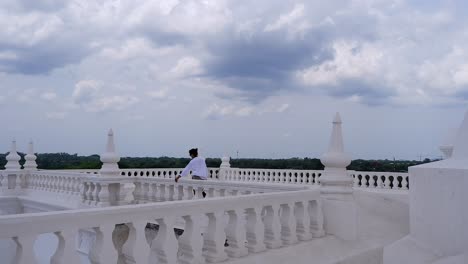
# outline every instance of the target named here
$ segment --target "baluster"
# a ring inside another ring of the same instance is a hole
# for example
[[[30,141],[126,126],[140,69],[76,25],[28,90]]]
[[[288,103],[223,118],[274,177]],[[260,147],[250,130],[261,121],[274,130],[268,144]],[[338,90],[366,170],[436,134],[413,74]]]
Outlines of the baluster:
[[[404,175],[400,177],[402,177],[402,185],[401,189],[407,190],[408,189],[407,184],[408,186],[407,176]]]
[[[319,201],[313,200],[315,201],[310,201],[308,204],[308,208],[310,220],[310,229],[313,237],[321,237],[325,235],[325,233],[323,227],[323,220],[324,222],[322,208]]]
[[[100,264],[117,263],[118,259],[118,253],[114,245],[112,237],[115,228],[115,224],[104,224],[99,227],[92,228],[96,233],[95,245],[92,249],[89,256],[91,263],[96,264]]]
[[[375,188],[384,188],[383,184],[385,183],[382,181],[382,175],[377,175],[377,187]]]
[[[353,186],[356,188],[360,187],[359,186],[359,180],[360,182],[359,178],[359,175],[357,174],[353,174],[354,178],[353,176]]]
[[[247,216],[247,221],[246,225],[247,233],[247,247],[249,252],[253,253],[260,252],[266,250],[264,242],[264,225],[261,218],[261,207],[253,207],[255,208],[250,208],[246,210]]]
[[[393,185],[392,189],[397,190],[400,188],[399,185],[399,183],[398,176],[394,176],[393,179]]]
[[[295,204],[295,208],[294,213],[296,220],[296,230],[297,236],[300,241],[306,241],[312,239],[312,235],[310,231],[310,223],[311,221],[308,208],[308,201],[301,201],[303,202],[298,202]]]
[[[166,199],[166,185],[164,184],[160,184],[159,187],[160,200],[163,201],[167,200]]]
[[[14,258],[13,261],[14,264],[33,264],[37,263],[35,258],[34,249],[34,243],[36,239],[36,235],[25,235],[23,236],[13,237],[13,241],[15,242],[16,246],[16,253]]]
[[[266,207],[265,224],[265,241],[266,247],[271,249],[280,247],[282,243],[280,237],[281,225],[279,215],[279,211],[280,207],[279,204],[274,204]]]
[[[142,186],[141,182],[136,181],[137,182],[134,182],[135,189],[134,187],[133,195],[134,203],[139,203],[140,199],[141,201],[142,191]]]
[[[227,211],[229,218],[228,223],[225,229],[227,242],[228,246],[226,249],[228,256],[235,258],[239,258],[248,254],[248,250],[245,246],[246,236],[246,231],[244,227],[243,222],[244,210],[238,209],[232,210]]]
[[[94,205],[98,205],[100,203],[99,194],[101,192],[102,188],[100,183],[94,183],[95,189],[94,187],[94,192],[92,193],[93,197],[93,201],[95,201],[90,204]],[[105,198],[105,195],[104,196]]]
[[[97,204],[98,206],[102,206],[102,207],[111,205],[110,204],[110,200],[109,185],[108,183],[98,183],[98,187],[97,189],[96,196],[97,196],[99,201]]]
[[[385,175],[384,182],[383,184],[385,189],[390,189],[390,182],[389,175]]]
[[[169,201],[173,201],[174,199],[175,188],[174,184],[171,184],[167,185],[167,200]]]
[[[189,185],[185,185],[184,188],[184,200],[189,200],[193,199],[194,195],[193,191],[193,187]]]
[[[56,191],[57,193],[61,193],[63,192],[64,178],[62,177],[57,176],[56,179],[57,179],[56,182]]]
[[[184,186],[182,185],[178,185],[177,188],[178,192],[177,193],[177,199],[179,200],[183,200],[184,198]]]
[[[175,221],[175,217],[163,217],[165,218],[155,220],[158,222],[159,226],[158,234],[152,244],[152,249],[154,249],[157,257],[158,263],[162,263],[167,264],[177,263],[177,259],[178,245],[174,232],[173,228],[173,224]]]
[[[122,251],[126,257],[128,257],[137,264],[142,263],[149,263],[150,253],[150,246],[147,241],[146,237],[145,232],[147,221],[134,221],[134,222],[126,224],[129,229],[128,238],[122,248]]]
[[[281,205],[282,210],[281,219],[281,239],[285,245],[289,245],[297,243],[296,228],[296,222],[294,214],[294,204],[285,204]]]
[[[201,234],[201,215],[189,215],[181,217],[185,220],[185,227],[184,232],[178,240],[179,248],[179,263],[184,264],[194,264],[205,263],[205,260],[202,254],[203,238]]]
[[[157,184],[155,183],[151,183],[150,188],[151,189],[151,193],[150,197],[152,201],[157,201],[157,197],[158,193],[157,191],[158,187],[157,189]]]
[[[205,190],[206,194],[206,197],[209,198],[215,197],[215,188],[211,187],[210,188],[206,188]]]
[[[149,191],[150,187],[148,182],[144,182],[142,185],[142,198],[145,202],[148,201],[149,201]]]
[[[224,250],[224,244],[226,238],[224,228],[224,211],[219,211],[212,213],[207,213],[208,221],[208,225],[206,231],[204,235],[203,252],[207,262],[220,262],[226,260],[228,257]]]
[[[81,187],[80,192],[82,202],[85,202],[87,199],[87,195],[89,187],[89,186],[88,182],[83,182],[80,187]]]
[[[57,250],[51,258],[50,264],[80,264],[81,262],[80,257],[76,249],[76,236],[79,229],[68,229],[63,231],[55,232],[53,233],[57,236],[58,240]]]
[[[95,183],[91,182],[88,182],[89,186],[87,196],[88,204],[91,205],[93,203],[94,199],[94,192],[96,188],[96,187]]]

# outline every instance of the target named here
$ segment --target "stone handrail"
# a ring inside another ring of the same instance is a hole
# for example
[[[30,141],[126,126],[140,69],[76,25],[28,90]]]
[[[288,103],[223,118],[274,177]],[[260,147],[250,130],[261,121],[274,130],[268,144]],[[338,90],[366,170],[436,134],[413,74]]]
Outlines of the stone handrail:
[[[405,190],[409,190],[409,173],[391,172],[386,172],[352,171],[348,171],[348,173],[353,179],[353,184],[354,188],[382,189]]]
[[[183,168],[153,168],[149,169],[121,169],[121,175],[123,176],[134,177],[142,177],[163,178],[171,178],[171,179],[178,175],[182,172]],[[220,168],[213,168],[209,167],[208,170],[209,173],[208,178],[211,179],[218,179],[218,175]]]
[[[225,168],[222,173],[225,173],[222,176],[225,180],[230,181],[250,182],[271,183],[284,183],[291,184],[314,185],[320,185],[320,177],[323,171],[319,170],[300,170],[266,169],[255,169],[233,168]]]
[[[60,193],[74,195],[79,195],[82,182],[84,178],[82,173],[78,172],[56,171],[51,171],[41,170],[39,171],[32,171],[29,175],[27,181],[27,188],[33,190]]]
[[[260,184],[254,184],[239,182],[209,181],[203,181],[186,179],[182,179],[176,184],[173,179],[147,178],[137,178],[132,180],[136,188],[133,190],[134,203],[140,203],[160,201],[165,201],[198,199],[203,198],[202,193],[205,192],[206,197],[217,197],[234,196],[250,194],[278,192],[304,190],[307,187],[297,186]]]
[[[76,264],[81,262],[76,248],[81,249],[86,243],[81,236],[82,230],[92,230],[95,235],[88,256],[91,263],[116,263],[124,259],[136,263],[148,263],[148,258],[155,257],[158,263],[191,263],[220,262],[279,247],[290,245],[324,235],[319,190],[308,190],[257,194],[229,197],[124,206],[17,215],[0,216],[0,239],[11,239],[17,244],[15,263],[35,264],[34,243],[39,234],[52,233],[58,237],[58,245],[50,263],[65,263]],[[156,224],[158,233],[147,240],[145,233],[148,223]],[[174,224],[182,220],[182,235],[177,236],[174,231]],[[204,220],[207,224],[205,229],[201,224]],[[117,230],[116,225],[125,227]],[[79,243],[75,245],[77,235]],[[122,231],[124,234],[114,234]]]

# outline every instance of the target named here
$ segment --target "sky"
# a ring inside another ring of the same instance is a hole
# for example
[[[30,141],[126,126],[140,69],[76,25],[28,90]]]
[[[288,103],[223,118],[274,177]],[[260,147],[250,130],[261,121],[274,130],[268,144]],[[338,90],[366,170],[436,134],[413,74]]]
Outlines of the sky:
[[[107,131],[113,127],[118,152],[123,156],[187,156],[187,149],[197,146],[205,157],[266,158],[319,157],[327,150],[334,114],[341,112],[345,149],[354,158],[379,159],[413,159],[441,157],[438,147],[460,123],[468,105],[468,3],[463,0],[309,0],[305,1],[283,0],[157,0],[69,0],[0,0],[0,111],[3,121],[0,127],[0,152],[8,152],[11,140],[16,139],[19,151],[26,151],[29,140],[33,140],[38,153],[63,152],[83,154],[98,154],[104,151]]]

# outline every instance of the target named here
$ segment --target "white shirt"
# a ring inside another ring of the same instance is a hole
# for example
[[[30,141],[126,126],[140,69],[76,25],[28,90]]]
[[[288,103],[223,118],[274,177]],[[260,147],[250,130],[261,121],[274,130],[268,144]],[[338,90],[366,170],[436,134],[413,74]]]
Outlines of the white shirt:
[[[192,176],[198,176],[201,178],[206,180],[208,176],[208,170],[205,161],[205,159],[201,157],[196,157],[192,159],[189,163],[184,169],[181,174],[182,178],[183,177],[187,176],[190,171],[192,171]]]

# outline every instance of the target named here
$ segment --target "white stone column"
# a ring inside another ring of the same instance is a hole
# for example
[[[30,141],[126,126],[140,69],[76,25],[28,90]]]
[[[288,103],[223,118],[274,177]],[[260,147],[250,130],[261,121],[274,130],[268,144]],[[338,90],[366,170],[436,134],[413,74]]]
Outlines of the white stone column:
[[[351,162],[350,156],[344,152],[344,148],[342,132],[342,121],[339,113],[336,113],[333,122],[332,132],[328,151],[322,156],[321,161],[325,168],[320,180],[321,184],[321,194],[323,202],[324,223],[325,231],[336,236],[346,240],[353,240],[357,239],[357,209],[353,194],[353,178],[347,173],[346,168]]]

